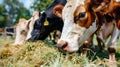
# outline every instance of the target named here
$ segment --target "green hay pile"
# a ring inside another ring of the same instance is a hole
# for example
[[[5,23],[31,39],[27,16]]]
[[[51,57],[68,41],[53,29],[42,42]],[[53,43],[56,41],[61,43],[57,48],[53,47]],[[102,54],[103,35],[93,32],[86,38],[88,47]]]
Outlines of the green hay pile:
[[[17,46],[10,44],[14,41],[10,39],[9,41],[8,39],[8,41],[1,44],[0,45],[1,46],[0,49],[0,67],[102,67],[106,66],[103,60],[102,60],[98,57],[96,56],[98,58],[93,61],[93,57],[96,57],[94,56],[96,55],[92,55],[90,59],[80,57],[78,54],[79,53],[70,54],[66,54],[66,55],[61,53],[58,51],[56,46],[51,44],[47,42],[48,43],[40,41],[39,41],[32,43],[33,42],[26,43],[22,45],[17,45]],[[120,61],[120,60],[117,56],[117,60]],[[119,53],[120,51],[118,51],[118,57],[120,53]],[[0,41],[3,41],[1,38]],[[6,43],[10,42],[9,43],[9,44]],[[90,56],[90,54],[87,55]]]

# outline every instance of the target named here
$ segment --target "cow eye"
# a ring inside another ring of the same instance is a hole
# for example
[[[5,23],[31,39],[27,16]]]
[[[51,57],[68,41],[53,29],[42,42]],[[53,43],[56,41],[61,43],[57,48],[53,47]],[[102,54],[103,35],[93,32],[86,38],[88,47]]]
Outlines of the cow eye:
[[[70,32],[73,34],[79,34],[76,32]]]
[[[22,29],[21,34],[26,34],[26,32],[27,31],[23,30]]]
[[[86,12],[81,12],[78,16],[78,18],[84,18],[86,14]]]

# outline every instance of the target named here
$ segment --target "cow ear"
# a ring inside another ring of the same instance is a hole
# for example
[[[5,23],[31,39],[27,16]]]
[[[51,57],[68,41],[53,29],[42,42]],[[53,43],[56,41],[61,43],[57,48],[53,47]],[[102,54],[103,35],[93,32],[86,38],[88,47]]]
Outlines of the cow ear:
[[[63,5],[58,5],[53,8],[53,13],[57,16],[61,18],[62,18],[62,11],[64,7]]]
[[[27,21],[27,27],[29,30],[29,25],[32,20],[31,19]]]

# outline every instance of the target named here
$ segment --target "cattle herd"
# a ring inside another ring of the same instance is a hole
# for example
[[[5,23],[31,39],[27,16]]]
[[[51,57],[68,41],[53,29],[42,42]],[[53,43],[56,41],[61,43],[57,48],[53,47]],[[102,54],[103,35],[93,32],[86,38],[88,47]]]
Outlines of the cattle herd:
[[[44,11],[42,12],[34,11],[32,17],[28,20],[21,18],[20,17],[19,22],[16,26],[16,34],[15,45],[22,44],[27,41],[31,41],[33,42],[39,40],[44,40],[50,35],[52,31],[54,31],[52,40],[53,38],[57,44],[59,51],[66,53],[70,53],[77,52],[82,45],[83,47],[83,49],[81,53],[81,56],[85,57],[86,55],[87,50],[89,46],[90,45],[94,46],[92,43],[93,39],[93,35],[96,34],[99,48],[101,52],[104,48],[105,43],[108,37],[111,36],[107,46],[109,54],[109,61],[111,62],[115,62],[115,54],[117,45],[117,41],[119,36],[120,28],[120,1],[118,0],[54,0],[52,4]]]

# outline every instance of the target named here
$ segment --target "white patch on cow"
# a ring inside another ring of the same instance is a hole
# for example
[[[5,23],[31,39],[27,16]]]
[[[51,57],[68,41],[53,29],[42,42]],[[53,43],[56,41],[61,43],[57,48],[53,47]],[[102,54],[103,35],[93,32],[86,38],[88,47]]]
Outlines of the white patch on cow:
[[[116,2],[120,2],[120,0],[116,0]]]

